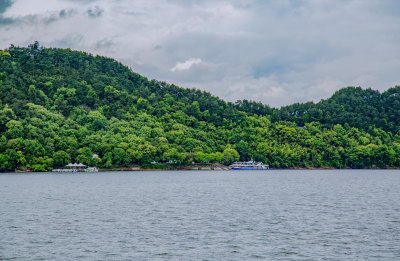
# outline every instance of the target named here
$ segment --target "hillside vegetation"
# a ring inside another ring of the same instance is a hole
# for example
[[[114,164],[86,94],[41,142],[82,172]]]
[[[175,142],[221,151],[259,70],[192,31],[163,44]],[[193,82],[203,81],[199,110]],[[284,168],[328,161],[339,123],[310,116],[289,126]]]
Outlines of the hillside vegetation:
[[[234,103],[228,103],[206,92],[193,89],[187,89],[155,80],[149,80],[113,59],[67,49],[43,48],[36,42],[25,48],[12,46],[0,52],[0,170],[30,169],[41,171],[64,166],[72,161],[105,168],[121,167],[134,165],[149,166],[151,161],[165,162],[172,161],[175,166],[185,165],[194,161],[199,163],[216,162],[227,164],[237,160],[255,160],[267,163],[276,168],[301,167],[367,168],[372,167],[394,167],[400,164],[400,137],[399,133],[400,87],[392,88],[381,94],[375,90],[349,87],[338,91],[330,98],[317,103],[294,104],[277,109],[258,103],[245,100]]]

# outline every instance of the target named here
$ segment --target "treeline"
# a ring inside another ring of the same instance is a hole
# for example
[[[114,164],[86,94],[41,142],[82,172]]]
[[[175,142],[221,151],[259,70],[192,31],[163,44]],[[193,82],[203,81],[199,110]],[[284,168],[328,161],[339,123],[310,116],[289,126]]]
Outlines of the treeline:
[[[260,103],[245,100],[236,102],[236,108],[246,112],[250,115],[256,114],[259,115],[269,115],[272,122],[285,121],[295,122],[299,126],[304,126],[306,123],[317,122],[321,123],[324,128],[331,128],[337,124],[343,125],[348,124],[353,127],[355,127],[371,133],[370,129],[376,127],[392,133],[398,133],[400,124],[400,86],[396,86],[382,93],[378,91],[370,89],[363,89],[360,87],[348,87],[335,92],[333,96],[328,99],[315,103],[311,102],[303,103],[298,103],[276,109]]]
[[[39,172],[65,166],[71,161],[106,168],[136,165],[148,166],[152,161],[163,162],[170,161],[178,165],[185,165],[194,161],[199,163],[216,162],[227,164],[237,160],[258,160],[277,168],[300,167],[311,167],[360,168],[396,166],[400,165],[400,136],[396,129],[398,119],[387,118],[386,125],[373,124],[356,128],[359,121],[349,116],[340,118],[331,111],[331,119],[320,117],[321,112],[315,114],[318,118],[311,117],[319,104],[329,104],[329,99],[316,104],[311,103],[288,106],[278,110],[258,103],[243,101],[228,103],[208,93],[192,89],[185,89],[162,82],[147,79],[133,72],[127,67],[111,59],[66,49],[43,48],[36,42],[25,48],[12,46],[0,52],[0,171],[29,168]],[[339,100],[349,96],[340,92],[361,93],[366,91],[356,88],[346,88],[335,94],[331,99]],[[373,97],[385,95],[367,89]],[[398,108],[391,108],[392,117],[399,112]],[[322,116],[326,116],[330,109],[323,109]],[[352,109],[350,113],[360,113],[363,111]],[[395,88],[386,92],[397,93]],[[394,101],[398,95],[391,95]]]

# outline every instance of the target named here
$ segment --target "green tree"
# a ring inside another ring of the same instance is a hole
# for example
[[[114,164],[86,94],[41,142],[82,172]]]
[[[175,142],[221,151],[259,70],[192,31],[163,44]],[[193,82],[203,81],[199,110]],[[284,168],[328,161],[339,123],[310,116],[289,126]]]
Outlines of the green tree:
[[[98,131],[104,129],[107,125],[107,119],[101,112],[97,111],[92,111],[88,114],[87,118],[89,125],[89,129],[96,131]]]
[[[4,131],[7,123],[11,120],[15,120],[16,118],[16,116],[13,110],[6,104],[3,109],[0,110],[0,131]]]
[[[238,161],[240,157],[238,152],[235,149],[231,148],[227,148],[223,151],[222,156],[221,163],[227,165],[229,165],[236,161]]]
[[[70,163],[71,159],[71,158],[68,153],[67,153],[64,151],[58,151],[53,154],[54,165],[56,167],[63,167]]]
[[[24,136],[23,135],[23,126],[21,122],[14,120],[9,120],[6,125],[6,129],[5,136],[10,139],[13,139]]]
[[[10,163],[10,159],[8,155],[4,154],[0,154],[0,171],[3,171],[12,170],[12,165]]]
[[[240,140],[235,146],[235,147],[238,152],[240,156],[240,160],[243,161],[247,161],[249,158],[249,147],[248,143],[242,140]]]
[[[173,163],[179,165],[186,163],[185,161],[187,154],[183,152],[179,152],[176,148],[169,148],[164,154],[164,160],[169,161],[175,162]]]
[[[199,151],[199,152],[194,153],[194,158],[196,162],[201,163],[209,163],[212,159],[212,155],[210,155],[210,154]]]
[[[130,160],[130,159],[126,152],[121,148],[114,148],[113,151],[113,159],[114,165],[119,166],[126,166],[129,164]]]

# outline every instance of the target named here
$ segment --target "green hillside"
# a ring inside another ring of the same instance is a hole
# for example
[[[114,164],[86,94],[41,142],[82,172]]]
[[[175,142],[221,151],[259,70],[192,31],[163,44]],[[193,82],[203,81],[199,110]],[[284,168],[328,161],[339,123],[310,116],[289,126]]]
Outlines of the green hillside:
[[[245,101],[238,101],[236,104],[238,109],[248,112],[250,115],[254,113],[262,115],[270,115],[273,122],[280,121],[287,121],[296,122],[297,125],[302,126],[306,123],[315,122],[320,122],[324,128],[331,128],[336,124],[346,125],[346,123],[354,127],[370,132],[376,127],[394,133],[399,132],[400,120],[400,85],[381,93],[371,89],[363,89],[360,87],[348,87],[335,92],[333,96],[328,99],[315,103],[311,102],[303,103],[298,103],[277,109],[273,109],[263,104]]]
[[[399,106],[399,87],[393,88],[381,94],[376,91],[357,88],[346,88],[339,91],[330,98],[317,103],[296,104],[277,109],[261,104],[244,100],[233,103],[228,103],[206,92],[193,89],[186,89],[162,82],[145,78],[115,60],[72,50],[43,48],[36,42],[26,48],[12,46],[0,52],[0,170],[29,169],[41,171],[63,166],[71,161],[107,168],[137,165],[148,166],[151,161],[165,162],[170,161],[176,162],[175,167],[193,162],[218,162],[229,164],[236,160],[258,160],[277,168],[300,167],[324,167],[345,168],[393,167],[400,165]],[[99,158],[92,158],[93,154],[98,154]]]

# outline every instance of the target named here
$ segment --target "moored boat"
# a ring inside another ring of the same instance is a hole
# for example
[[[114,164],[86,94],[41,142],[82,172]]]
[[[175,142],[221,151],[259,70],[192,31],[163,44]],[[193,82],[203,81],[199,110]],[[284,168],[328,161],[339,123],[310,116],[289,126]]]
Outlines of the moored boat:
[[[233,170],[267,170],[269,169],[269,165],[268,164],[264,164],[261,162],[248,161],[246,162],[235,162],[231,165],[228,167]]]

